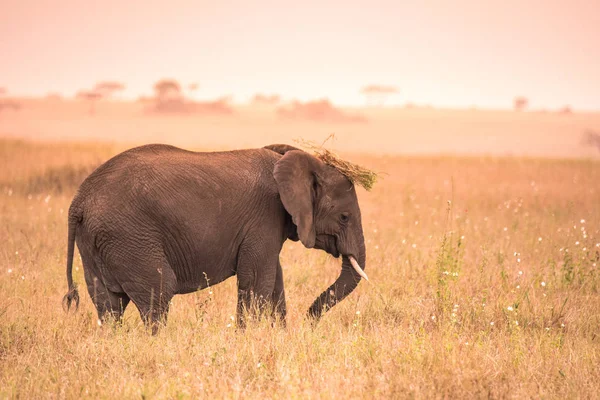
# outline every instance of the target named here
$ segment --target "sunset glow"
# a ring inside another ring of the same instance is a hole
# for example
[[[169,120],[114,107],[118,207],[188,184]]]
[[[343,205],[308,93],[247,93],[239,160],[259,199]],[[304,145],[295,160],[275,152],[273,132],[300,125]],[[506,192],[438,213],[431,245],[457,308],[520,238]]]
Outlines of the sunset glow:
[[[568,104],[579,110],[600,110],[600,3],[594,0],[556,1],[469,1],[379,2],[317,1],[295,2],[122,1],[108,0],[103,2],[10,0],[0,3],[0,55],[0,85],[16,96],[44,96],[50,92],[70,96],[103,80],[114,80],[127,84],[121,97],[133,99],[151,92],[153,83],[161,78],[173,78],[185,85],[198,82],[199,87],[192,97],[204,100],[231,94],[236,103],[249,101],[256,93],[281,95],[285,99],[308,100],[326,98],[339,105],[364,105],[366,100],[360,89],[370,84],[398,87],[399,92],[388,96],[386,105],[413,103],[447,107],[511,108],[514,96],[527,95],[533,108],[557,108]]]

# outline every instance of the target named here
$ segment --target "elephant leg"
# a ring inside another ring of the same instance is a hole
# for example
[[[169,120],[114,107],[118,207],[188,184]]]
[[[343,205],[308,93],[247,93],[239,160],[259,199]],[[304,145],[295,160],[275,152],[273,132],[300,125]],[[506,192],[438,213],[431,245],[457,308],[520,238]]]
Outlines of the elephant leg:
[[[266,312],[270,307],[272,309],[273,294],[275,287],[277,273],[278,259],[278,252],[276,248],[270,249],[267,242],[259,238],[252,240],[245,240],[241,245],[238,256],[237,276],[238,290],[237,318],[238,326],[243,329],[246,325],[245,315],[248,313],[261,315]]]
[[[102,323],[111,318],[117,322],[121,322],[123,314],[130,300],[128,296],[124,293],[116,293],[111,291],[107,288],[99,277],[95,275],[91,268],[84,268],[84,273],[88,291],[97,310],[99,322]]]
[[[142,319],[147,328],[151,329],[153,335],[157,334],[160,326],[166,324],[170,301],[176,292],[177,284],[177,279],[172,269],[163,255],[157,255],[153,257],[147,253],[144,257],[138,257],[128,270],[128,274],[121,273],[122,280],[121,285],[138,309]]]
[[[276,275],[275,286],[272,296],[272,302],[273,304],[275,317],[279,317],[281,323],[285,328],[286,324],[286,303],[284,287],[282,267],[279,261],[277,267]]]

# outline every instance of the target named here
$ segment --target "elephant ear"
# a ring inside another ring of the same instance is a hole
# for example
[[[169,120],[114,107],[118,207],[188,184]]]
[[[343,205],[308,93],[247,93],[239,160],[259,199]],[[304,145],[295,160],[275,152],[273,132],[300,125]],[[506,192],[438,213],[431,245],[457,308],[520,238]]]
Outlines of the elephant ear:
[[[317,177],[317,172],[319,168],[319,162],[316,158],[305,152],[300,150],[286,151],[284,156],[276,163],[273,173],[283,205],[287,211],[292,217],[293,222],[297,227],[298,236],[303,245],[308,248],[313,248],[315,244],[314,207],[314,202],[316,195],[315,191],[318,184]]]

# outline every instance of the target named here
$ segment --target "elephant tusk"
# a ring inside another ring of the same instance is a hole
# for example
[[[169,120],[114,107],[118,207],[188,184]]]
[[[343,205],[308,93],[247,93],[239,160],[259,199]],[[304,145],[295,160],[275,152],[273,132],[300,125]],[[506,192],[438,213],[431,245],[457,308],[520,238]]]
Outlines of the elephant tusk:
[[[364,271],[360,266],[353,256],[349,256],[349,259],[351,264],[357,273],[366,280],[369,281],[369,279],[367,275]]]

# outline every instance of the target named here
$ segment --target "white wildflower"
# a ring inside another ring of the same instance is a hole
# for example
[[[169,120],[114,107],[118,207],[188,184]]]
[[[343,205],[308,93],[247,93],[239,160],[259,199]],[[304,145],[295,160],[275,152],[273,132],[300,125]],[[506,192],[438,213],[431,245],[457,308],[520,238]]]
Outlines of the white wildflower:
[[[508,306],[507,309],[507,310],[512,312],[514,310],[512,306]]]

